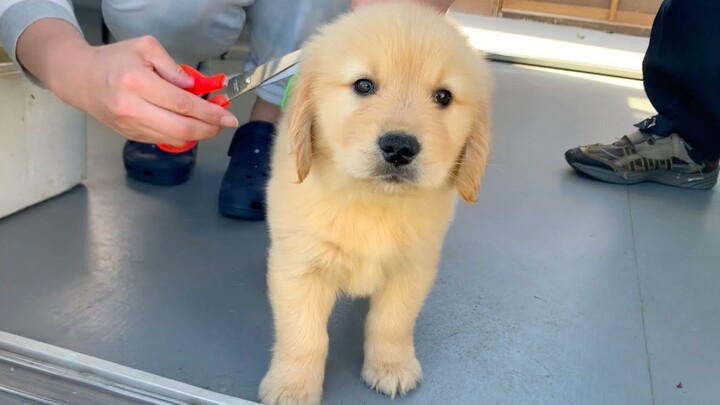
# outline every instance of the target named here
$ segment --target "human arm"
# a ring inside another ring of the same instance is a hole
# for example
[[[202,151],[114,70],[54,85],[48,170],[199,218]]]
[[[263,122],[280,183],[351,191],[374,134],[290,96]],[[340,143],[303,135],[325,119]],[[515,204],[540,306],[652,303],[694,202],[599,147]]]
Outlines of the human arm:
[[[2,13],[2,43],[11,42],[12,55],[28,74],[67,103],[91,115],[104,124],[130,139],[151,143],[183,144],[187,141],[213,137],[224,127],[237,126],[237,119],[229,112],[181,89],[190,85],[193,81],[179,67],[156,40],[146,37],[95,47],[88,44],[74,21],[66,16],[38,14],[41,18],[29,21],[27,25],[6,29],[7,15]],[[28,5],[54,2],[47,0],[27,0]],[[11,22],[18,21],[16,16]]]

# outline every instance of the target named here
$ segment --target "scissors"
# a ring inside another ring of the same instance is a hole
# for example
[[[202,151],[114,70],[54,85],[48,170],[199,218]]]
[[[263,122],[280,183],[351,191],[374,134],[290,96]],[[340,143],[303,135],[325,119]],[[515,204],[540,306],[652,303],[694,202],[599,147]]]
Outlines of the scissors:
[[[206,100],[225,108],[231,105],[231,100],[262,85],[270,84],[288,77],[295,73],[295,67],[300,60],[302,55],[300,50],[298,50],[268,62],[248,71],[232,75],[222,73],[209,76],[204,75],[194,68],[188,65],[181,65],[182,69],[195,79],[192,87],[184,89],[200,97],[215,91],[226,89],[225,92],[216,94]],[[158,148],[169,153],[181,153],[191,149],[196,145],[198,141],[190,141],[179,147],[167,144],[157,144]]]

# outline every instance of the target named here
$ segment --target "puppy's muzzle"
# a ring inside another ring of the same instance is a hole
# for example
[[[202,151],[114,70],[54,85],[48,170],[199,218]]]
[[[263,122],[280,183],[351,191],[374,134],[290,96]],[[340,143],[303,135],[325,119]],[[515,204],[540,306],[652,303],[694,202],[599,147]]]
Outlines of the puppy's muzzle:
[[[420,153],[421,146],[416,137],[402,132],[387,132],[378,139],[378,145],[386,162],[390,163],[397,168],[398,167],[407,165],[412,162],[415,157]]]

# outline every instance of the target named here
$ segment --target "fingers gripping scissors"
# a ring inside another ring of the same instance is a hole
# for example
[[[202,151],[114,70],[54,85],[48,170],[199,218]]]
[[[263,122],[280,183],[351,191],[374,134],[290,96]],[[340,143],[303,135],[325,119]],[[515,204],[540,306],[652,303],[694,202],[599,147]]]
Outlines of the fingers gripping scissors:
[[[212,92],[225,89],[225,92],[216,94],[206,100],[225,108],[229,107],[233,99],[262,85],[270,84],[288,77],[295,73],[295,68],[301,57],[301,51],[298,50],[268,62],[248,71],[232,75],[222,73],[209,76],[204,75],[194,68],[188,65],[181,65],[182,69],[194,79],[194,83],[192,87],[185,89],[191,93],[199,96],[203,96]],[[181,153],[191,149],[196,145],[198,141],[190,141],[179,147],[167,144],[157,144],[159,149],[172,153]]]

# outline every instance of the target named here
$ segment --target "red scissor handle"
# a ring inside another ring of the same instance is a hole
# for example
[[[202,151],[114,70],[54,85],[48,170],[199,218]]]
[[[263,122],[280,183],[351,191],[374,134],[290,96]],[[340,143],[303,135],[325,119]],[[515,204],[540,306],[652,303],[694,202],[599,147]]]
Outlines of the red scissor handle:
[[[182,69],[191,76],[194,80],[193,86],[184,90],[196,95],[202,96],[217,90],[222,89],[225,85],[226,75],[223,73],[209,76],[204,75],[194,68],[188,65],[181,65]],[[167,144],[157,144],[158,148],[169,153],[181,153],[192,149],[197,143],[197,141],[189,141],[180,147]],[[208,98],[209,102],[216,104],[226,109],[231,103],[225,94],[218,94]]]

